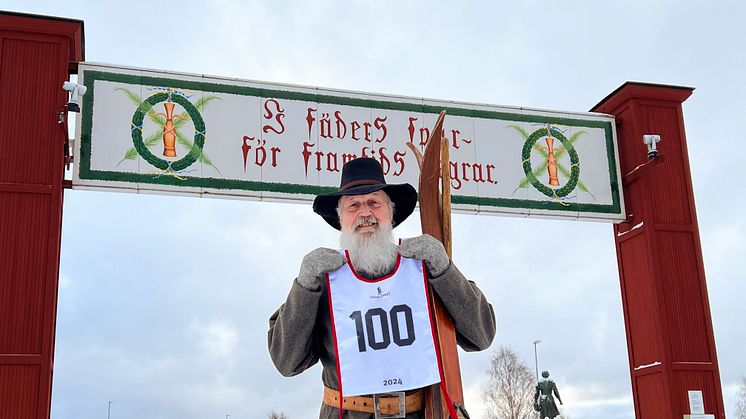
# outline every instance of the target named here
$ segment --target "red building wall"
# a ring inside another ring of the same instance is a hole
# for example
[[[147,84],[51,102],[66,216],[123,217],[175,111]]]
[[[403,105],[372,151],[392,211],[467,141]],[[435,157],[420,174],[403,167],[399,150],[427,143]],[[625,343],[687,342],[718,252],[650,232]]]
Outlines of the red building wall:
[[[628,223],[615,225],[614,229],[621,285],[636,417],[642,419],[679,419],[689,412],[688,390],[702,390],[706,412],[720,419],[725,415],[704,271],[681,105],[691,94],[693,89],[637,83],[626,83],[592,110],[616,116],[620,161]],[[661,157],[649,161],[643,140],[643,134],[659,134],[663,140],[658,145]]]
[[[83,22],[1,12],[0,20],[0,418],[27,419],[47,419],[50,410],[62,208],[62,188],[66,126],[57,122],[67,100],[66,92],[60,88],[68,78],[69,62],[83,60],[82,42]]]

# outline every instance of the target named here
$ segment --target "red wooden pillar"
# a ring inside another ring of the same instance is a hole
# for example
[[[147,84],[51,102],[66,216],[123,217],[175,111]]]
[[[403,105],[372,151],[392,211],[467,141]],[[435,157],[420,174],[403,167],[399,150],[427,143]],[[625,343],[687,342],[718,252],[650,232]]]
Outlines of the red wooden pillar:
[[[628,222],[613,226],[620,278],[636,417],[640,419],[680,419],[689,412],[688,390],[699,390],[703,393],[705,413],[712,414],[719,419],[725,418],[725,414],[710,311],[709,307],[681,105],[692,93],[692,88],[627,82],[591,110],[616,115],[620,162]],[[660,157],[649,160],[643,140],[643,134],[659,134],[662,140],[658,145]]]
[[[0,419],[49,419],[50,411],[61,229],[64,165],[64,148],[67,135],[65,124],[59,124],[58,119],[67,101],[67,93],[60,87],[68,78],[69,62],[83,60],[83,22],[73,20],[0,12]]]

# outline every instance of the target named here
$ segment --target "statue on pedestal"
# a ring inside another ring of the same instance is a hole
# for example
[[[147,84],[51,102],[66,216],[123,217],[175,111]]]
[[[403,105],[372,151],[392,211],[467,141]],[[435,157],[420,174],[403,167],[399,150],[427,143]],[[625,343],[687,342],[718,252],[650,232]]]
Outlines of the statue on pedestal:
[[[556,385],[553,380],[549,379],[549,371],[543,371],[542,374],[543,379],[537,383],[534,398],[534,409],[540,413],[540,418],[545,419],[547,418],[552,419],[559,415],[559,411],[553,397],[554,394],[561,405],[562,401]]]

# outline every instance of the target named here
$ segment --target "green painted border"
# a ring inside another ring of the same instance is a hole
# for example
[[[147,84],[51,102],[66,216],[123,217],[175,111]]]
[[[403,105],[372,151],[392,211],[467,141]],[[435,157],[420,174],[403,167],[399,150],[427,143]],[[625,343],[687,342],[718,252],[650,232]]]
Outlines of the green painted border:
[[[523,122],[533,122],[604,129],[605,133],[612,199],[612,205],[565,203],[504,198],[491,198],[471,196],[452,195],[452,203],[459,204],[511,208],[541,209],[568,212],[621,213],[618,180],[611,122],[536,115],[530,115],[453,107],[406,103],[318,94],[202,82],[116,73],[84,69],[83,76],[88,95],[83,96],[83,105],[78,172],[79,179],[155,184],[160,185],[210,188],[220,190],[245,190],[249,191],[315,195],[332,191],[337,188],[297,184],[187,177],[182,181],[169,176],[155,177],[145,174],[90,170],[91,150],[92,111],[94,100],[94,81],[99,80],[138,85],[165,86],[208,92],[283,99],[391,110],[438,114],[444,108],[449,115]]]

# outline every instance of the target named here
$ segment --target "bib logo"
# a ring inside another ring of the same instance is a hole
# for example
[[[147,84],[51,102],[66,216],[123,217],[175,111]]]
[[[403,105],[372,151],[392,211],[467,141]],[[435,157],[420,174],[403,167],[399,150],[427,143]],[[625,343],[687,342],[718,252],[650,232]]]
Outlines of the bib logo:
[[[203,96],[193,104],[189,99],[191,94],[171,88],[149,88],[157,92],[143,100],[136,94],[124,88],[115,89],[122,92],[136,105],[131,124],[131,135],[134,147],[128,149],[119,164],[126,160],[133,160],[140,157],[148,163],[158,169],[157,176],[168,175],[183,180],[177,173],[183,172],[197,161],[210,166],[219,171],[203,151],[206,135],[205,123],[200,112],[209,101],[220,98],[213,96]],[[192,141],[180,131],[187,122],[191,122],[194,132]],[[143,125],[146,117],[155,127],[155,131],[144,136],[143,134],[148,128]],[[150,149],[162,146],[162,152],[158,151],[165,159],[155,155]],[[185,154],[179,159],[177,154],[177,144]],[[162,103],[164,112],[157,112],[154,107]],[[177,104],[184,112],[175,113]]]
[[[391,292],[383,292],[383,291],[380,286],[378,287],[377,288],[377,295],[372,295],[371,294],[370,299],[379,299],[390,296],[391,294]]]

